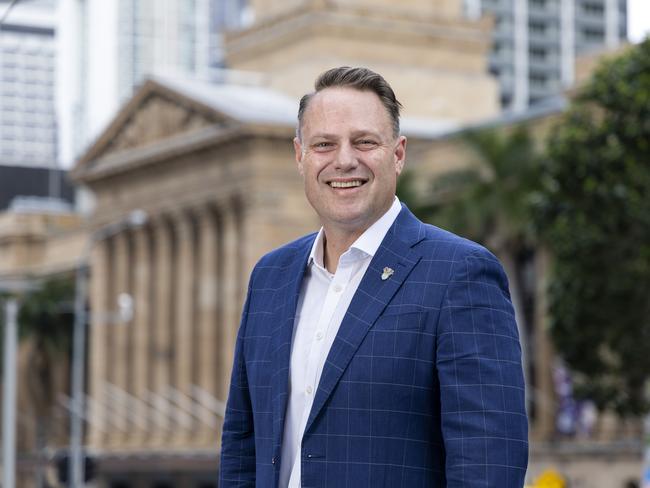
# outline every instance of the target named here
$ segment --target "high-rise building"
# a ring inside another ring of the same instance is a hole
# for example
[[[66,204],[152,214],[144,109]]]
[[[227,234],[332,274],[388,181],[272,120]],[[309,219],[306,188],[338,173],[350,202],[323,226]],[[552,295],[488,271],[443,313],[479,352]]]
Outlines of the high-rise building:
[[[77,155],[87,146],[146,77],[151,75],[180,76],[211,81],[216,78],[223,63],[222,34],[225,29],[237,27],[242,20],[245,4],[243,0],[77,0],[60,0],[60,24],[67,27],[60,35],[61,69],[59,100],[61,111],[60,126],[60,162],[68,167]]]
[[[17,4],[9,11],[10,1],[0,0],[0,15],[7,14],[0,28],[0,211],[10,208],[17,199],[28,197],[42,198],[39,204],[45,207],[62,204],[59,199],[72,203],[73,195],[71,184],[65,179],[65,172],[57,167],[57,128],[55,107],[56,73],[56,0],[38,0]]]
[[[627,38],[627,0],[465,0],[466,14],[471,17],[489,14],[494,17],[493,49],[490,58],[490,70],[499,80],[501,91],[501,103],[504,108],[519,111],[546,98],[557,94],[574,82],[574,64],[576,56],[597,50],[615,47]]]
[[[55,17],[55,0],[39,0],[16,6],[9,14],[0,28],[0,165],[11,166],[49,168],[56,163],[56,125],[54,96],[55,92]],[[0,0],[0,15],[4,14],[9,6],[9,0]]]

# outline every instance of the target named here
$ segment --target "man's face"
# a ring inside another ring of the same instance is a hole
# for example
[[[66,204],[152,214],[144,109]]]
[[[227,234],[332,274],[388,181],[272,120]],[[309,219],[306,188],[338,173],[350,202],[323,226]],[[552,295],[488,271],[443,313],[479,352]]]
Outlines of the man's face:
[[[295,157],[304,180],[306,196],[325,228],[350,233],[361,234],[390,208],[395,194],[397,176],[401,173],[405,157],[406,137],[394,137],[390,116],[377,95],[373,92],[344,87],[323,89],[312,97],[304,114],[300,139],[294,139]]]

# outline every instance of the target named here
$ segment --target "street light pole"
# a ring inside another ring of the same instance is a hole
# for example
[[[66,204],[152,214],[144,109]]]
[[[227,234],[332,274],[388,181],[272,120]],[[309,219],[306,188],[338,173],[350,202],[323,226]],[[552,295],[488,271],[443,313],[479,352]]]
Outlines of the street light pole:
[[[133,211],[120,221],[102,227],[91,234],[76,267],[76,278],[72,360],[71,373],[72,403],[70,424],[70,450],[68,472],[69,485],[73,488],[82,488],[85,476],[83,441],[85,364],[86,356],[86,331],[88,319],[86,309],[86,298],[88,294],[89,268],[90,255],[93,247],[96,243],[109,238],[125,230],[143,226],[148,220],[147,213],[140,209]]]
[[[37,289],[39,285],[32,280],[9,278],[2,278],[0,282],[0,293],[7,293],[8,295],[4,302],[5,319],[4,324],[4,348],[3,393],[2,404],[3,410],[2,419],[3,433],[2,431],[3,487],[15,487],[16,443],[16,410],[17,388],[16,378],[18,369],[16,361],[18,342],[18,326],[17,322],[20,296],[30,291]]]
[[[18,303],[16,298],[8,298],[5,304],[4,369],[3,404],[3,487],[15,487],[15,458],[16,410],[16,359],[17,337],[17,321]]]
[[[74,312],[73,349],[71,387],[73,392],[72,405],[69,469],[69,485],[75,488],[83,486],[84,476],[84,460],[82,443],[83,437],[83,396],[85,365],[85,350],[87,317],[85,300],[87,295],[88,281],[88,262],[82,262],[77,266],[76,275],[76,282]]]

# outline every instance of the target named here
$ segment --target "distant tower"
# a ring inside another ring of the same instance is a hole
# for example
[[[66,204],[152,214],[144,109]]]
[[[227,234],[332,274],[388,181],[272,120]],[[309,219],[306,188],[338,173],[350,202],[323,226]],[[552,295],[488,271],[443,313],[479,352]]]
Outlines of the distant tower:
[[[55,78],[56,55],[55,32],[55,0],[30,2],[23,6],[19,4],[12,10],[0,29],[0,165],[29,167],[52,168],[56,161]],[[0,14],[4,13],[9,4],[9,0],[0,0]]]
[[[475,17],[480,4],[481,13],[493,15],[495,23],[492,52],[490,58],[490,70],[499,79],[502,106],[507,109],[521,110],[550,96],[560,93],[562,89],[572,84],[574,80],[574,62],[577,54],[618,46],[627,36],[627,6],[625,0],[465,0],[465,12],[468,17]]]
[[[62,107],[75,107],[62,116],[61,161],[68,166],[105,125],[147,75],[182,76],[210,80],[216,78],[223,63],[222,34],[224,30],[237,27],[241,21],[246,2],[242,0],[61,0],[59,23],[67,28],[61,39],[61,50],[65,55],[61,62],[63,77],[60,94]]]

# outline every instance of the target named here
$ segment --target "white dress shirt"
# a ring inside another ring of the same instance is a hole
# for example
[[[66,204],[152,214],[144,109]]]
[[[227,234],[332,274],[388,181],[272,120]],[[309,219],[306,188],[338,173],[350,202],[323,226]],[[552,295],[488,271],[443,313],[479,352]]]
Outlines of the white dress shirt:
[[[402,207],[396,196],[390,209],[360,236],[340,258],[335,274],[329,273],[323,264],[324,248],[324,232],[321,228],[313,244],[308,262],[308,270],[303,280],[296,311],[290,363],[289,394],[283,435],[279,487],[299,488],[301,475],[301,442],[325,361],[350,303],[373,257]]]

